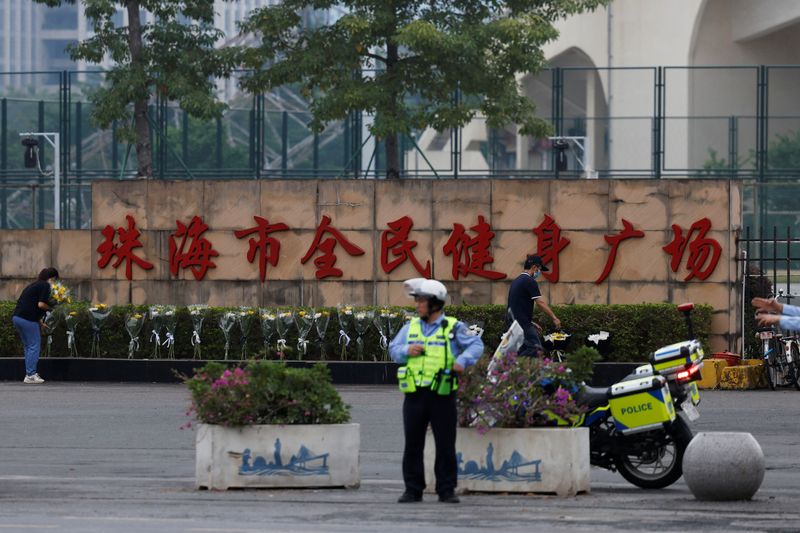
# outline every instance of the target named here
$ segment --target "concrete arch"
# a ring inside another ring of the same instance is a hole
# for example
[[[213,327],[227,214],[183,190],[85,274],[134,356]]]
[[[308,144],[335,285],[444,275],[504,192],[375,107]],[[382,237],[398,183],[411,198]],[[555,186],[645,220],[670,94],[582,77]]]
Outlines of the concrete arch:
[[[800,65],[800,2],[786,0],[703,0],[695,21],[689,55],[689,65],[694,67],[686,73],[686,100],[687,118],[688,168],[700,168],[711,159],[711,151],[724,155],[718,159],[736,159],[739,168],[752,168],[756,164],[752,155],[756,147],[756,126],[758,65]],[[771,139],[788,132],[800,130],[800,119],[796,104],[796,88],[800,82],[800,68],[769,67],[767,101],[770,118],[767,136]],[[750,66],[754,68],[711,69],[711,65]]]
[[[563,134],[569,136],[580,136],[589,138],[589,147],[586,160],[591,169],[608,168],[608,110],[604,87],[604,82],[607,78],[607,71],[599,71],[589,55],[579,47],[573,46],[564,50],[549,60],[550,69],[535,75],[526,75],[521,78],[520,83],[523,93],[537,106],[537,115],[547,120],[552,120],[555,114],[553,108],[553,69],[562,68],[562,92]],[[517,135],[516,149],[517,169],[546,170],[550,161],[550,143],[545,139],[534,139]]]

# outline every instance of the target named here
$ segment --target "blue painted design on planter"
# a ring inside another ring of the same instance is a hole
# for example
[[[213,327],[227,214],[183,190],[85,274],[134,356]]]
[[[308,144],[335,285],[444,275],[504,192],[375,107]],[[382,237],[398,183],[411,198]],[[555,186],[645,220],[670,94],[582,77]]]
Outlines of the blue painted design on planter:
[[[273,459],[270,463],[262,456],[253,457],[250,449],[245,449],[242,453],[242,461],[239,471],[239,475],[257,475],[261,476],[268,475],[299,476],[322,475],[329,475],[329,470],[327,462],[330,453],[316,454],[302,444],[297,453],[291,457],[288,463],[284,464],[281,455],[281,443],[279,438],[275,440]]]
[[[487,446],[485,466],[480,466],[477,462],[470,460],[465,463],[461,452],[457,453],[458,476],[463,479],[521,482],[541,482],[540,465],[542,460],[527,460],[515,449],[509,459],[503,461],[499,468],[495,468],[493,456],[494,448],[491,442]]]

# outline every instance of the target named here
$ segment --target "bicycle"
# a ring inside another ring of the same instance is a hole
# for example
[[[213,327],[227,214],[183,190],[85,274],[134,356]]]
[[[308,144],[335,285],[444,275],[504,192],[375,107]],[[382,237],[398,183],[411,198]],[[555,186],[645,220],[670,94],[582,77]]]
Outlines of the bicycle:
[[[756,336],[761,340],[761,350],[764,363],[765,372],[770,389],[775,391],[777,387],[793,386],[800,391],[800,369],[797,364],[800,359],[800,341],[794,336],[785,336],[777,332],[773,326],[757,328]]]

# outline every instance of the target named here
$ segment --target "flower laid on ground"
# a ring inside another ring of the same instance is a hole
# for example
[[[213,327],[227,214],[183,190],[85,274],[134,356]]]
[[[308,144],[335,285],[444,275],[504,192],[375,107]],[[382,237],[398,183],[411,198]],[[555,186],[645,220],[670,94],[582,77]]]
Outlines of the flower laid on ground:
[[[489,357],[482,357],[476,365],[468,369],[460,380],[458,396],[459,424],[466,427],[476,427],[483,432],[493,427],[516,428],[573,424],[584,410],[573,398],[591,372],[591,362],[587,365],[583,359],[590,361],[599,356],[592,348],[584,348],[569,356],[566,364],[545,358],[518,357],[514,354],[508,354],[498,360],[489,371]]]
[[[264,357],[267,358],[269,354],[269,342],[276,329],[275,322],[277,318],[277,314],[273,310],[267,309],[262,309],[260,312],[260,320],[265,352]]]
[[[324,342],[330,320],[331,314],[327,311],[320,311],[314,314],[314,322],[316,331],[320,341],[319,345],[320,347],[320,360],[326,360],[326,355],[324,347],[325,343]]]
[[[162,307],[162,320],[165,331],[165,339],[162,345],[167,347],[168,352],[167,357],[169,359],[175,359],[175,334],[177,326],[177,308],[173,305],[166,305]]]
[[[340,326],[339,335],[339,343],[341,346],[341,360],[347,360],[347,347],[349,346],[351,339],[348,332],[353,326],[354,317],[353,314],[353,307],[348,305],[337,307],[337,313]]]
[[[102,325],[109,316],[112,309],[107,305],[102,303],[98,303],[88,308],[88,315],[92,331],[92,342],[90,356],[93,357],[98,357],[101,355],[99,346],[100,340],[100,336]]]
[[[220,328],[222,329],[225,340],[224,355],[225,360],[227,360],[229,356],[230,344],[230,336],[232,329],[237,322],[238,318],[237,312],[227,311],[220,316],[219,323]]]
[[[75,310],[68,310],[65,315],[65,323],[67,331],[67,346],[69,355],[73,357],[78,357],[77,348],[75,338],[76,331],[79,320],[79,313]]]
[[[161,331],[164,325],[164,315],[165,311],[164,306],[158,305],[154,305],[149,307],[148,313],[150,321],[150,326],[151,330],[150,341],[154,344],[153,357],[157,359],[161,357]]]
[[[135,353],[139,348],[139,341],[138,336],[141,332],[144,326],[145,318],[143,314],[137,312],[133,312],[126,315],[125,320],[125,328],[130,338],[128,353],[128,358],[132,359]]]
[[[286,354],[287,340],[287,336],[294,322],[294,313],[291,311],[285,310],[279,312],[275,321],[276,328],[279,338],[277,342],[277,349],[279,358],[284,359]]]
[[[294,316],[295,322],[298,332],[298,342],[297,346],[298,350],[298,358],[300,358],[307,353],[307,347],[308,343],[307,338],[314,324],[315,316],[313,308],[310,312],[303,310],[298,311]]]
[[[60,281],[54,281],[50,283],[51,289],[51,299],[57,304],[63,304],[61,303],[72,304],[71,290],[67,287]]]
[[[193,347],[193,358],[197,359],[201,358],[201,336],[202,328],[208,308],[208,304],[193,304],[188,306],[189,313],[191,318],[193,331],[192,334],[191,343]]]
[[[240,307],[238,315],[238,320],[241,332],[241,344],[242,346],[241,359],[247,359],[248,356],[247,351],[247,341],[253,325],[258,317],[257,316],[256,310],[248,307]]]
[[[373,310],[363,310],[358,312],[354,313],[354,324],[357,335],[356,342],[358,360],[363,361],[364,359],[364,344],[363,337],[373,323],[375,314]],[[377,360],[377,358],[373,355],[373,359]]]
[[[383,352],[383,356],[384,360],[389,360],[388,350],[389,342],[392,339],[402,326],[403,318],[401,314],[390,308],[382,308],[376,314],[374,320],[374,324],[380,335],[380,345]]]
[[[46,348],[45,357],[51,357],[51,348],[53,340],[53,335],[58,324],[59,318],[61,314],[57,309],[46,313],[42,322],[43,324],[43,330],[46,337]]]
[[[280,363],[265,361],[252,361],[244,367],[231,369],[220,363],[210,362],[192,377],[185,380],[192,397],[192,404],[187,414],[195,416],[202,423],[234,427],[261,424],[331,424],[344,423],[350,420],[349,407],[345,404],[331,383],[330,372],[324,364],[318,364],[310,368],[289,368]]]

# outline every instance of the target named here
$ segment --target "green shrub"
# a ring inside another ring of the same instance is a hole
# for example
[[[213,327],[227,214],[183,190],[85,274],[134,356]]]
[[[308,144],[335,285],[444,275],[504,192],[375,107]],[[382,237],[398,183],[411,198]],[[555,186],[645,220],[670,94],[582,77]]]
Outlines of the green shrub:
[[[624,362],[646,361],[650,353],[659,347],[686,339],[687,333],[682,316],[672,304],[592,305],[575,305],[552,306],[567,332],[572,334],[569,352],[582,345],[588,335],[603,330],[611,332],[612,353],[605,360]],[[352,339],[344,354],[340,343],[339,326],[335,308],[316,308],[330,312],[332,316],[323,341],[319,342],[313,329],[309,336],[308,352],[304,355],[297,347],[297,330],[293,327],[287,336],[287,349],[283,352],[286,359],[320,360],[323,349],[326,360],[354,360],[356,356],[355,332],[347,331]],[[479,323],[484,329],[483,339],[488,352],[493,352],[506,328],[506,308],[502,305],[453,305],[445,308],[447,314],[467,323]],[[135,312],[147,314],[148,306],[123,305],[114,307],[101,329],[100,349],[101,357],[127,358],[129,339],[124,323],[126,314]],[[224,336],[218,321],[227,308],[208,308],[201,335],[202,360],[224,359]],[[0,302],[0,344],[3,356],[21,356],[22,346],[11,322],[15,302]],[[190,360],[193,356],[191,317],[186,307],[179,307],[176,313],[175,358]],[[76,303],[68,308],[79,312],[76,340],[79,355],[89,356],[91,346],[91,332],[87,303]],[[276,334],[271,336],[269,348],[265,350],[260,326],[256,323],[247,340],[250,357],[277,359]],[[696,335],[706,345],[709,334],[713,309],[706,305],[696,306],[693,316]],[[372,326],[364,336],[365,360],[388,360],[380,345],[380,333]],[[66,329],[62,318],[53,335],[52,356],[67,357]],[[135,358],[149,358],[154,351],[148,321],[139,337],[140,346]],[[236,325],[231,332],[230,358],[239,360],[241,352],[240,330]],[[551,322],[539,313],[535,320],[546,326]],[[375,310],[382,307],[364,307]],[[393,308],[399,311],[409,308]]]
[[[344,403],[332,384],[329,369],[323,364],[317,364],[310,368],[288,368],[283,364],[265,361],[252,361],[242,368],[237,367],[232,370],[222,363],[209,362],[192,377],[185,380],[192,397],[191,410],[200,422],[228,426],[244,426],[258,424],[332,424],[345,423],[350,420],[349,406]]]

